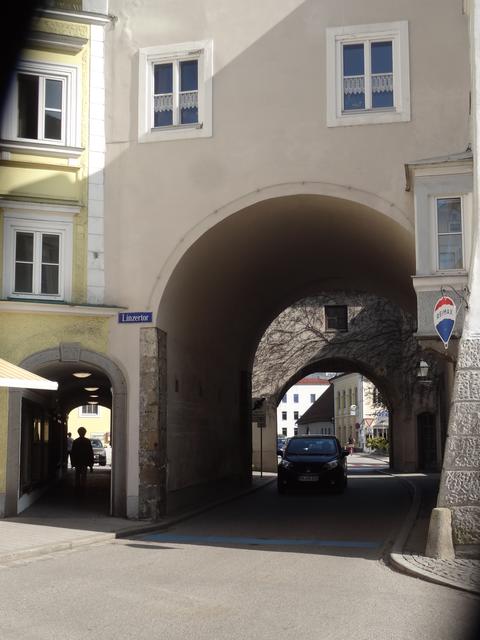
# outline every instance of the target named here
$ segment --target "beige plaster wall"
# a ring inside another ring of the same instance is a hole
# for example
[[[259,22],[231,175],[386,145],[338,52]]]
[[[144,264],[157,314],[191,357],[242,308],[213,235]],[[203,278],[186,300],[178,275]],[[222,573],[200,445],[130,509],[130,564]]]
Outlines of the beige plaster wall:
[[[464,150],[469,142],[469,96],[467,22],[460,4],[445,0],[366,0],[360,3],[355,0],[245,0],[238,4],[227,0],[171,1],[165,0],[111,0],[110,11],[119,18],[107,34],[107,145],[105,247],[106,273],[106,303],[157,313],[157,326],[167,333],[169,456],[169,487],[179,490],[204,477],[206,465],[199,465],[196,443],[212,443],[211,463],[220,460],[225,470],[239,462],[234,456],[243,438],[238,386],[240,371],[248,369],[262,331],[280,310],[303,295],[316,294],[322,273],[314,252],[332,257],[333,270],[354,288],[380,293],[401,291],[406,309],[414,298],[410,277],[414,273],[413,198],[405,189],[404,163]],[[411,122],[330,128],[326,124],[326,27],[408,20],[410,47]],[[213,40],[213,137],[138,144],[138,48],[206,39]],[[130,378],[128,498],[135,502],[138,456],[138,332],[111,325],[110,352],[121,361]],[[320,198],[312,202],[297,198],[314,193]],[[233,219],[237,211],[246,225]]]
[[[468,143],[468,83],[467,22],[459,4],[444,0],[408,1],[397,3],[374,0],[363,2],[347,1],[237,2],[213,0],[196,3],[153,1],[133,2],[114,0],[110,9],[120,18],[109,34],[109,47],[116,52],[109,61],[107,99],[111,114],[107,134],[109,176],[106,195],[114,215],[107,224],[107,261],[120,250],[125,260],[108,274],[108,295],[132,305],[149,302],[156,279],[171,252],[176,249],[193,227],[209,216],[213,225],[217,209],[255,190],[281,183],[307,181],[338,184],[375,194],[401,210],[408,220],[413,221],[412,202],[404,188],[403,165],[414,158],[440,155],[464,149]],[[411,122],[392,124],[326,128],[325,28],[329,26],[388,22],[402,19],[410,21]],[[137,144],[138,47],[198,40],[212,37],[214,44],[214,109],[212,138],[144,144]],[[435,17],[435,29],[431,28],[432,13]]]

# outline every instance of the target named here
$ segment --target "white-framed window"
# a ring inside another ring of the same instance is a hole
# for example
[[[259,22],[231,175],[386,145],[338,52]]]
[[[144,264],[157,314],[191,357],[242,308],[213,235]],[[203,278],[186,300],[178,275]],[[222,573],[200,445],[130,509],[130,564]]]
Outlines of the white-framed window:
[[[459,196],[455,197],[435,197],[435,214],[436,232],[437,244],[436,242],[437,270],[440,271],[462,270],[465,268],[464,261],[464,245],[463,214],[462,197]]]
[[[294,393],[293,396],[293,401],[294,403],[298,403],[299,401],[299,394]]]
[[[408,38],[408,21],[327,28],[327,125],[332,126],[410,121],[409,51]]]
[[[69,301],[71,295],[72,275],[73,225],[71,213],[52,212],[53,205],[45,205],[25,204],[25,210],[15,202],[10,210],[6,205],[4,212],[4,262],[3,266],[4,280],[3,285],[4,297],[38,300]],[[45,211],[28,211],[29,205],[32,209],[46,207]],[[5,206],[1,201],[0,206]]]
[[[287,403],[287,394],[285,394],[282,399],[283,404],[284,403]]]
[[[315,402],[316,398],[315,394],[310,394],[310,402],[313,403]]]
[[[17,65],[8,99],[2,124],[2,139],[25,144],[78,147],[80,142],[80,96],[79,71],[76,66],[55,64],[46,62],[20,60]]]
[[[87,404],[79,407],[79,416],[84,418],[87,417],[98,417],[100,414],[100,409],[99,405],[91,405]]]
[[[284,411],[282,413],[282,421],[288,420],[287,419],[287,413],[288,412]]]
[[[151,142],[183,138],[208,137],[212,135],[212,82],[213,70],[212,41],[200,41],[143,48],[139,50],[139,93],[138,98],[139,112],[138,135],[139,142]]]

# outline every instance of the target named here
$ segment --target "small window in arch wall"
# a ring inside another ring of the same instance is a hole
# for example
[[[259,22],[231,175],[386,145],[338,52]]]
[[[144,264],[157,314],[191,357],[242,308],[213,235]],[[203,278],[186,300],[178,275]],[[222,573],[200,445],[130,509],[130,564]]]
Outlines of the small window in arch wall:
[[[325,325],[326,331],[335,331],[346,332],[348,329],[348,319],[347,306],[340,305],[325,306]]]

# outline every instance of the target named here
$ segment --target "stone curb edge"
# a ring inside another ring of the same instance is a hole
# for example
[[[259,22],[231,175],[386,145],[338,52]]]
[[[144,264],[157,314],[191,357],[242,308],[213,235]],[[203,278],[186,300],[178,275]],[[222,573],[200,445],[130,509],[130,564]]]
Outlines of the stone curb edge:
[[[112,542],[116,539],[157,531],[162,531],[177,523],[183,521],[228,502],[259,490],[275,481],[274,477],[256,486],[250,487],[239,492],[187,512],[168,518],[163,521],[140,524],[126,527],[115,532],[107,532],[97,533],[71,540],[51,543],[7,553],[0,554],[0,565],[6,564],[21,560],[25,560],[61,551],[65,551],[85,546],[108,542]]]
[[[480,590],[430,572],[414,565],[403,553],[403,548],[417,518],[421,503],[421,490],[410,481],[404,478],[391,474],[401,482],[406,483],[413,492],[412,504],[406,519],[397,537],[394,542],[389,555],[390,565],[395,569],[403,573],[434,583],[472,593],[479,594]]]
[[[139,535],[146,533],[157,531],[162,531],[177,523],[187,520],[195,516],[244,496],[259,490],[274,482],[277,477],[273,477],[256,486],[253,486],[207,504],[187,512],[181,513],[176,516],[172,516],[162,521],[154,522],[136,527],[122,529],[116,532],[115,538],[124,538],[130,535]]]
[[[63,542],[48,543],[40,546],[23,549],[13,552],[8,552],[0,555],[0,565],[13,562],[20,560],[29,559],[43,555],[47,555],[54,552],[70,550],[74,548],[91,545],[114,540],[117,535],[113,532],[103,532]]]

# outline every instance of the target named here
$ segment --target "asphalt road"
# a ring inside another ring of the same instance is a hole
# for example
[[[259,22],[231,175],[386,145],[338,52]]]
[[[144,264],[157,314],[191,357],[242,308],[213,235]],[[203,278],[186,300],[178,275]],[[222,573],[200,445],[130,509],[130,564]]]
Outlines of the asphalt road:
[[[479,604],[478,597],[396,573],[381,561],[409,509],[409,498],[405,487],[393,477],[353,469],[349,487],[345,495],[311,494],[277,495],[275,484],[184,522],[166,531],[12,564],[0,570],[0,639],[5,640],[73,640],[100,637],[104,640],[143,639],[181,640],[300,639],[343,640],[352,636],[357,640],[387,639],[392,640],[468,640]]]

